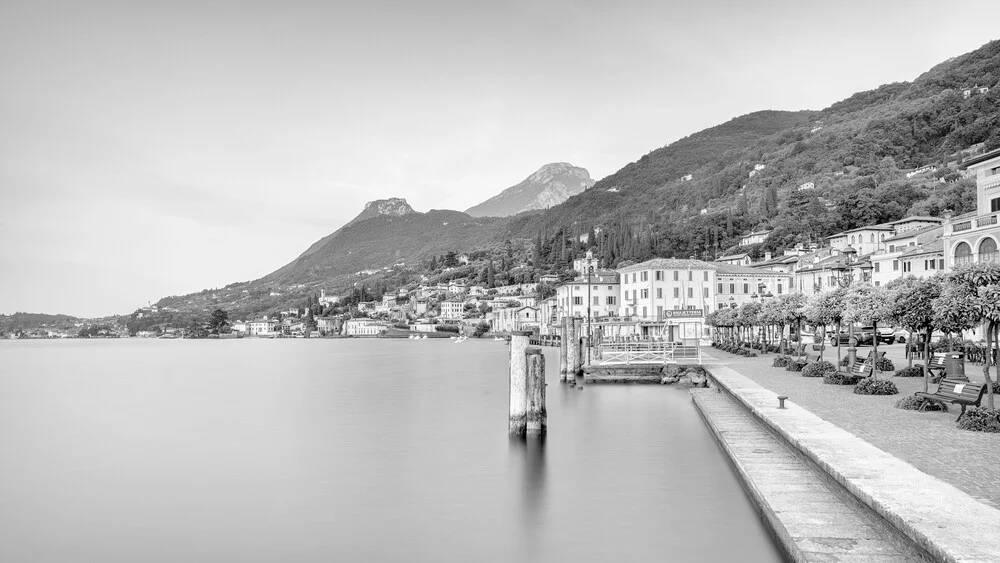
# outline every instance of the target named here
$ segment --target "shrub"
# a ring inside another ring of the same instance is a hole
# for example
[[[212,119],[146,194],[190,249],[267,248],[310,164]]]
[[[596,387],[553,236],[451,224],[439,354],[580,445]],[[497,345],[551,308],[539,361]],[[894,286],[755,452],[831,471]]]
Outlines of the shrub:
[[[895,407],[904,410],[942,411],[947,412],[947,406],[941,403],[930,401],[924,398],[917,397],[913,395],[903,396],[896,404]]]
[[[881,379],[877,379],[870,377],[866,377],[856,384],[854,391],[855,394],[868,395],[893,395],[898,394],[898,390],[892,381]]]
[[[823,380],[825,384],[838,385],[856,385],[862,376],[853,375],[845,372],[835,371],[827,372],[823,375]]]
[[[887,357],[880,357],[876,362],[876,368],[878,371],[882,371],[886,372],[895,370],[894,365],[891,360]]]
[[[894,374],[895,377],[923,377],[923,368],[918,366],[914,366],[901,369]]]
[[[980,407],[974,407],[966,411],[960,418],[957,425],[960,429],[972,431],[995,433],[1000,433],[1000,413],[989,411],[988,409]]]
[[[839,363],[839,366],[844,367],[848,366],[848,356],[844,355],[846,356],[843,356]]]
[[[491,324],[486,321],[480,321],[476,326],[472,336],[475,338],[479,338],[488,332],[491,328]]]
[[[802,377],[824,377],[829,372],[836,372],[836,368],[831,362],[825,361],[820,361],[822,362],[808,363],[802,370]]]
[[[797,372],[802,370],[807,363],[805,360],[791,360],[786,367],[786,371],[790,371]]]
[[[775,358],[773,362],[772,367],[786,367],[791,360],[790,356],[783,355]]]
[[[458,334],[460,331],[459,327],[454,325],[435,325],[435,330],[439,332],[448,332]]]

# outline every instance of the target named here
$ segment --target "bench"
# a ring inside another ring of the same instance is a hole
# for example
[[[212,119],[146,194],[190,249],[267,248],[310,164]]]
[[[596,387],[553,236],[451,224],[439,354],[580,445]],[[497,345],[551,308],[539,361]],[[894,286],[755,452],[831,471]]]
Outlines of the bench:
[[[864,375],[870,371],[873,359],[874,351],[870,351],[868,355],[864,360],[857,358],[852,366],[849,367],[848,372],[853,375]],[[878,357],[881,358],[885,356],[885,351],[880,352]]]
[[[931,375],[931,381],[936,383],[944,376],[946,368],[946,353],[933,353],[927,364],[927,368]],[[935,373],[936,370],[939,373]]]
[[[915,392],[914,396],[938,403],[960,404],[962,409],[957,421],[964,415],[967,406],[979,406],[986,389],[986,383],[971,383],[966,380],[945,378],[939,383],[938,389],[935,393]],[[926,405],[923,405],[920,410],[923,410]]]

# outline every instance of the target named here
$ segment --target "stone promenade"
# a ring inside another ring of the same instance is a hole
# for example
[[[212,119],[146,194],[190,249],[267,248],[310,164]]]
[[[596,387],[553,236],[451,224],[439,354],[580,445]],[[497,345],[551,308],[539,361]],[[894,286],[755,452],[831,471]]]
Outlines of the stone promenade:
[[[851,386],[825,385],[821,378],[805,378],[799,373],[771,366],[775,355],[771,354],[754,358],[745,358],[707,347],[703,349],[705,367],[711,372],[712,365],[725,365],[775,393],[787,396],[798,405],[826,420],[854,434],[880,449],[907,462],[923,472],[943,480],[986,504],[1000,509],[1000,434],[989,434],[959,430],[954,423],[959,407],[952,407],[948,413],[907,411],[894,408],[895,403],[902,397],[923,389],[923,380],[919,378],[896,378],[887,373],[881,375],[890,379],[899,387],[900,394],[893,396],[875,396],[855,395]],[[895,364],[896,369],[906,366],[903,345],[879,346]],[[967,363],[966,374],[973,381],[982,381],[982,367]],[[836,363],[836,348],[827,348],[823,358]],[[867,354],[872,348],[861,347],[858,355]],[[814,359],[816,352],[809,352]]]

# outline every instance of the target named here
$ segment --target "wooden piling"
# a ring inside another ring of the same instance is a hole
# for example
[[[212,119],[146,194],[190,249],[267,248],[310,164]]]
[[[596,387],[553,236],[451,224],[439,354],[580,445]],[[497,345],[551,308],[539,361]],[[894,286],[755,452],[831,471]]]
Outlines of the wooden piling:
[[[526,433],[529,438],[543,438],[547,430],[547,413],[545,405],[545,358],[540,348],[527,348],[526,354],[527,372],[527,416]]]
[[[567,349],[569,338],[567,326],[568,317],[562,317],[560,325],[560,339],[559,362],[560,360],[559,371],[560,381],[565,381],[568,368],[568,358]]]
[[[582,374],[582,358],[583,354],[582,345],[583,319],[575,316],[572,320],[573,328],[572,333],[573,339],[570,344],[571,348],[569,359],[571,363],[568,379],[572,378],[575,381],[576,376]]]
[[[510,368],[509,435],[513,438],[522,438],[526,435],[527,412],[527,361],[526,354],[530,333],[526,331],[513,331],[511,335],[509,350],[510,354]]]

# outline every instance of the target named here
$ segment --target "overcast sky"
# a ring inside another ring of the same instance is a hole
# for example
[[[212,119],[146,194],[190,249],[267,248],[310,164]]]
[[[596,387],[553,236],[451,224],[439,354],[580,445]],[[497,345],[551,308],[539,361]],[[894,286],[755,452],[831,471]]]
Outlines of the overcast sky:
[[[256,278],[273,271],[356,215],[367,200],[404,196],[418,212],[434,208],[465,209],[522,180],[546,162],[567,161],[586,168],[598,180],[653,149],[736,116],[761,109],[820,109],[857,91],[915,77],[933,65],[993,40],[1000,10],[995,1],[739,1],[440,1],[192,2],[4,0],[0,12],[0,312],[31,311],[91,316],[130,312],[147,301]]]

